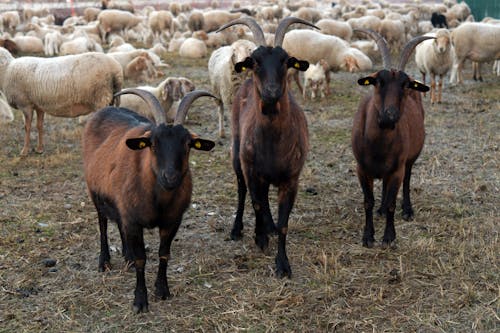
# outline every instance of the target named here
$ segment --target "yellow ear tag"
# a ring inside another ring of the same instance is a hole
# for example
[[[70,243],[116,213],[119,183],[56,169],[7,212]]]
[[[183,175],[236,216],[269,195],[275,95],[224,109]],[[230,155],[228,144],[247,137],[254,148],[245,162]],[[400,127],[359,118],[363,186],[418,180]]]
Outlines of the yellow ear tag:
[[[370,83],[370,82],[367,78],[364,82],[364,85],[369,85]]]
[[[196,147],[194,148],[200,149],[201,147],[202,146],[200,141],[196,141],[194,145]]]
[[[300,65],[297,61],[294,65],[295,68],[299,69],[300,67]]]
[[[241,69],[241,71],[246,71],[246,67],[243,66]]]
[[[146,145],[146,143],[142,141],[139,143],[139,148],[141,149],[145,147]]]
[[[417,88],[418,87],[418,83],[414,82],[414,87]]]

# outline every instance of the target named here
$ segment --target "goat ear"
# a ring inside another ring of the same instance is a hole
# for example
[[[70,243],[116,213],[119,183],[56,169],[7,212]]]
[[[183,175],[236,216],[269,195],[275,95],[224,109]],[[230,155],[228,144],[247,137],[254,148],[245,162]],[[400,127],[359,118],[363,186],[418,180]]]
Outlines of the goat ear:
[[[141,137],[139,138],[135,138],[127,139],[126,141],[126,145],[132,150],[140,150],[151,146],[151,142],[149,138],[145,137]]]
[[[216,143],[210,140],[209,140],[198,138],[192,138],[190,145],[190,147],[196,149],[196,150],[209,151],[213,149]]]
[[[361,78],[357,81],[359,85],[365,85],[363,86],[370,85],[374,85],[376,84],[376,80],[375,78],[371,76],[366,76],[368,77]]]
[[[290,57],[287,62],[287,63],[288,68],[293,68],[301,71],[305,71],[307,70],[309,66],[309,62],[303,60],[299,60],[294,57]]]
[[[412,89],[422,92],[426,92],[430,90],[430,88],[426,85],[418,81],[414,80],[409,82],[409,88]]]
[[[248,69],[252,69],[253,67],[253,59],[249,57],[247,57],[244,61],[236,63],[235,66],[235,71],[238,73],[240,73],[247,70]]]

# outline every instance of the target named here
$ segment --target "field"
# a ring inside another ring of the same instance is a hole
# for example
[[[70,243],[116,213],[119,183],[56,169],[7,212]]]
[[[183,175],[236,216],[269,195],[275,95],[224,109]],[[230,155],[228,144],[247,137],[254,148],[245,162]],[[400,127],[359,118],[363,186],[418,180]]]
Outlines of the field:
[[[218,144],[212,152],[191,152],[191,165],[194,181],[192,204],[172,246],[172,258],[167,272],[173,297],[165,302],[154,298],[154,285],[157,267],[158,234],[156,230],[145,231],[149,250],[146,275],[150,304],[148,314],[133,315],[131,308],[136,273],[124,269],[118,232],[113,223],[110,228],[113,270],[105,273],[97,272],[99,249],[97,214],[87,195],[83,176],[80,140],[83,126],[75,119],[46,117],[45,154],[19,158],[23,135],[22,114],[16,111],[14,122],[0,127],[0,332],[354,332],[498,332],[500,328],[500,151],[500,80],[491,74],[489,65],[483,68],[484,82],[472,82],[469,64],[464,86],[445,87],[444,102],[434,106],[424,97],[427,135],[424,149],[414,168],[411,193],[416,217],[410,222],[402,221],[399,198],[396,216],[397,247],[392,249],[361,247],[364,216],[362,193],[355,172],[355,164],[350,145],[352,119],[360,97],[368,88],[358,86],[355,81],[365,73],[334,73],[332,83],[332,95],[321,101],[304,101],[292,85],[298,100],[304,107],[309,125],[311,148],[301,179],[298,198],[290,219],[288,253],[293,273],[292,279],[277,279],[274,275],[275,238],[271,238],[271,249],[264,254],[255,247],[253,237],[253,213],[247,199],[243,241],[228,240],[236,206],[236,184],[230,161],[230,138],[218,139],[215,103],[209,99],[198,100],[193,106],[186,126],[204,137],[216,140]],[[198,88],[209,89],[205,59],[198,61],[172,57],[165,60],[172,65],[165,75],[190,77]],[[381,239],[385,220],[376,217],[376,240]],[[414,63],[410,62],[408,72],[416,75]],[[376,182],[377,206],[381,185]],[[276,201],[274,190],[271,194],[273,208]]]

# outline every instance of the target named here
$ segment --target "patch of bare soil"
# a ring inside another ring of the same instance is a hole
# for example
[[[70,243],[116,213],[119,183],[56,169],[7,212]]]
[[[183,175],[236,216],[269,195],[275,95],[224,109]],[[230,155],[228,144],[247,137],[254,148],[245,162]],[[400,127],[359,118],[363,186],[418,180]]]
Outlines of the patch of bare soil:
[[[301,177],[299,194],[290,218],[288,252],[293,274],[292,279],[277,279],[274,275],[275,238],[268,253],[261,253],[253,243],[253,212],[247,202],[243,241],[228,241],[237,202],[236,184],[230,161],[230,139],[217,139],[217,117],[215,103],[210,99],[196,101],[186,126],[205,137],[215,139],[218,144],[212,152],[191,152],[191,165],[194,181],[193,199],[172,247],[172,258],[167,272],[173,298],[165,301],[155,299],[153,293],[157,267],[158,235],[156,229],[145,233],[149,249],[146,273],[151,312],[134,316],[131,310],[135,280],[134,271],[124,271],[119,233],[113,224],[110,228],[113,270],[104,274],[97,271],[99,248],[97,216],[86,192],[82,169],[80,142],[82,127],[77,120],[46,116],[46,152],[40,156],[32,152],[27,158],[19,158],[23,135],[22,115],[17,111],[15,121],[0,128],[0,332],[185,332],[189,331],[228,332],[242,331],[257,332],[498,332],[500,324],[499,215],[500,192],[499,167],[500,117],[499,78],[485,72],[485,82],[471,82],[469,67],[464,86],[445,87],[444,103],[431,106],[428,95],[425,99],[427,137],[424,149],[414,168],[411,193],[416,216],[412,222],[403,221],[399,208],[396,215],[397,249],[365,248],[360,245],[364,218],[362,193],[355,174],[355,164],[350,145],[352,119],[360,98],[368,89],[355,84],[362,73],[336,73],[333,77],[333,94],[323,101],[303,101],[293,86],[309,122],[311,150]],[[190,77],[199,88],[209,89],[206,67],[207,60],[191,61],[174,56],[165,60],[173,65],[165,75]],[[379,217],[375,220],[376,238],[381,239],[385,222]],[[411,62],[407,71],[417,74]],[[271,194],[273,208],[276,202],[274,190]],[[377,182],[377,204],[381,186]]]

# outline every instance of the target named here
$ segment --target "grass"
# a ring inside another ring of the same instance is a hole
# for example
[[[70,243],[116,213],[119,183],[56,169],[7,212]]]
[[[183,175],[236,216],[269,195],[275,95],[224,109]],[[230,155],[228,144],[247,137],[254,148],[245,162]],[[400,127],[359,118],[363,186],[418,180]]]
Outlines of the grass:
[[[144,232],[149,249],[146,275],[151,311],[137,316],[131,312],[135,274],[123,269],[119,234],[114,224],[109,229],[113,270],[102,274],[97,271],[99,245],[96,213],[87,195],[82,170],[80,142],[82,127],[75,119],[46,117],[46,152],[19,158],[23,134],[21,114],[16,112],[16,120],[0,129],[0,332],[139,332],[143,331],[202,332],[498,332],[500,324],[499,217],[500,188],[499,173],[500,105],[498,101],[498,78],[487,74],[483,83],[468,81],[461,87],[445,87],[444,104],[430,106],[428,95],[425,99],[427,137],[424,151],[414,167],[411,190],[415,213],[414,221],[403,222],[399,209],[396,214],[397,248],[362,248],[361,237],[364,215],[361,190],[355,174],[356,165],[350,147],[350,129],[359,98],[367,89],[354,84],[361,74],[335,73],[332,84],[333,94],[321,101],[305,101],[294,91],[308,118],[311,148],[301,179],[297,201],[291,216],[287,249],[293,273],[292,279],[277,280],[274,275],[275,238],[271,240],[269,252],[262,253],[255,247],[253,239],[253,214],[248,203],[244,218],[244,239],[239,242],[228,241],[236,206],[236,186],[230,160],[230,138],[217,139],[217,117],[214,104],[197,102],[189,116],[188,127],[202,136],[216,140],[217,146],[211,153],[192,152],[191,167],[194,178],[193,198],[173,245],[168,277],[173,299],[158,301],[153,294],[157,263],[158,236],[156,230]],[[205,60],[190,61],[173,56],[165,60],[173,66],[165,74],[190,77],[200,89],[209,89]],[[375,218],[376,239],[382,236],[384,220]],[[49,258],[57,260],[56,267],[45,267],[43,260]],[[272,190],[271,198],[274,215],[276,199]],[[377,181],[376,192],[379,201],[380,185]],[[410,62],[409,73],[415,70]]]

